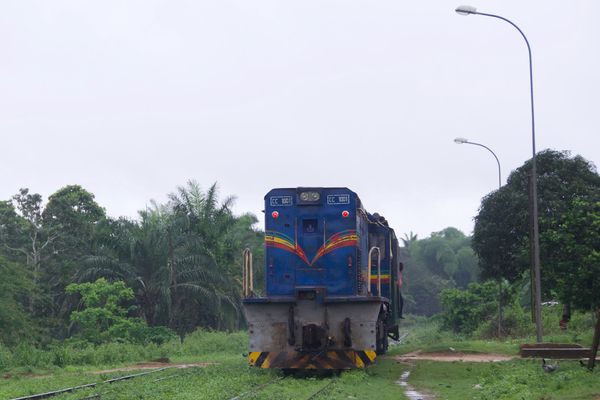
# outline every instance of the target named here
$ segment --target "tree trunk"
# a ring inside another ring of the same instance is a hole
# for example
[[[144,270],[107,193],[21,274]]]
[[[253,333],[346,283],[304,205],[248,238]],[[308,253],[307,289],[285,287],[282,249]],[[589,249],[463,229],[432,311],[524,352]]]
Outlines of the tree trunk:
[[[571,314],[570,303],[565,303],[564,302],[563,307],[562,317],[559,323],[560,329],[564,331],[568,329],[568,323],[570,322]]]
[[[502,281],[500,278],[498,281],[498,329],[497,334],[498,338],[500,338],[502,334]]]
[[[590,353],[591,353],[588,362],[587,368],[591,371],[594,367],[600,341],[600,308],[596,310],[596,324],[593,342]]]
[[[169,312],[169,327],[179,333],[180,333],[179,326],[179,308],[180,306],[178,289],[177,274],[174,256],[174,248],[172,240],[172,233],[170,227],[167,228],[168,248],[168,266],[170,274],[170,286],[171,306]]]

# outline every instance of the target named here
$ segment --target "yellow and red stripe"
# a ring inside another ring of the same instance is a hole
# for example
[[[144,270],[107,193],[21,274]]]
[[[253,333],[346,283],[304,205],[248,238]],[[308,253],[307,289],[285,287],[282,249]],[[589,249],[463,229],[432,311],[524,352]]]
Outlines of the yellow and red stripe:
[[[335,234],[331,236],[317,252],[311,264],[311,265],[324,255],[329,253],[339,248],[352,246],[356,246],[358,242],[358,236],[355,230],[347,230]]]
[[[388,274],[381,274],[381,283],[384,284],[389,284],[390,280],[390,275]],[[377,284],[377,273],[376,272],[371,274],[371,284]]]
[[[273,231],[265,231],[265,245],[268,247],[273,247],[282,249],[291,252],[295,254],[308,264],[310,263],[307,258],[303,249],[295,243],[292,239],[285,235],[281,233]]]
[[[343,247],[356,246],[358,242],[358,236],[355,230],[346,230],[333,235],[320,247],[312,261],[309,262],[304,250],[293,240],[288,236],[276,231],[265,231],[265,245],[268,247],[272,247],[282,249],[298,255],[305,263],[311,266],[321,257],[335,250]]]

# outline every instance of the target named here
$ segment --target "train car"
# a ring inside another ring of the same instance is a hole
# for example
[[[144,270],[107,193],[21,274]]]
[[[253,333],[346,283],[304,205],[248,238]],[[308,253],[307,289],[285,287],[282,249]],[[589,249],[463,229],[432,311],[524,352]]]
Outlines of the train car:
[[[399,251],[397,238],[385,219],[377,214],[369,214],[364,208],[357,194],[347,188],[299,188],[273,189],[265,197],[265,296],[255,296],[252,286],[252,257],[247,249],[244,258],[244,294],[243,305],[249,331],[249,364],[263,368],[300,369],[340,369],[363,368],[375,362],[376,356],[386,352],[389,338],[398,339],[398,322],[402,312],[402,299],[400,291],[402,265],[398,259]]]

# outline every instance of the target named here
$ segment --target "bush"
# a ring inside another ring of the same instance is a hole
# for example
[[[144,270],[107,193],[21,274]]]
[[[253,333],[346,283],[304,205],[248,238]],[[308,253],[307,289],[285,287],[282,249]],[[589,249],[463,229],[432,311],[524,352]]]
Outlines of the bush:
[[[8,368],[12,363],[12,354],[9,349],[8,349],[0,344],[0,370],[4,370]]]
[[[501,329],[503,335],[511,337],[523,337],[527,335],[531,329],[531,319],[530,314],[523,309],[518,302],[514,301],[510,307],[504,308]],[[493,338],[498,336],[498,315],[496,312],[492,319],[482,322],[478,329],[474,332],[474,336],[481,338]]]
[[[163,357],[182,356],[203,356],[210,355],[214,359],[215,355],[238,356],[247,351],[247,345],[248,337],[246,332],[236,332],[230,333],[198,330],[187,336],[181,344],[173,332],[165,327],[145,327],[138,333],[144,342],[136,343],[115,341],[101,344],[94,344],[81,339],[69,339],[61,343],[57,343],[45,350],[36,347],[27,343],[22,343],[12,349],[0,345],[0,371],[18,367],[39,368],[45,368],[88,365],[103,366],[134,362],[147,361]]]
[[[180,351],[186,355],[195,355],[216,353],[229,354],[240,354],[248,351],[248,337],[246,332],[238,332],[228,333],[212,331],[207,331],[199,329],[186,336]]]
[[[496,291],[495,283],[490,281],[482,284],[471,283],[466,290],[452,289],[447,289],[441,292],[441,298],[443,310],[442,319],[442,328],[450,330],[454,332],[470,335],[478,329],[481,323],[491,318],[497,308]]]
[[[133,291],[121,281],[109,282],[102,277],[93,283],[71,284],[67,287],[67,293],[74,294],[79,293],[85,306],[85,310],[72,312],[70,318],[80,329],[78,336],[92,343],[97,344],[113,342],[145,344],[152,343],[160,344],[175,338],[175,333],[167,327],[149,327],[139,318],[126,317],[127,310],[120,304],[133,298]]]
[[[39,349],[28,343],[20,343],[13,351],[12,360],[13,366],[44,367],[49,367],[52,363],[52,354]]]
[[[52,364],[58,367],[64,367],[69,364],[70,360],[69,353],[63,346],[59,346],[52,349]]]
[[[136,343],[147,344],[151,343],[159,345],[168,342],[177,338],[177,336],[175,332],[167,327],[161,326],[150,327],[142,323],[132,325],[127,333],[132,343]]]

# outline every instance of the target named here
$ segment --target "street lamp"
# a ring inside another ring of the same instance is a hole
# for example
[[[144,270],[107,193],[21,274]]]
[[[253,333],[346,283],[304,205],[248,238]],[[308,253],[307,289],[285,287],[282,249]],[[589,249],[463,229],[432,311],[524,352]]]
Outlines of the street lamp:
[[[488,147],[482,144],[474,142],[469,141],[468,139],[462,138],[455,138],[454,141],[457,144],[469,144],[479,146],[484,148],[488,150],[494,157],[497,163],[498,167],[498,185],[499,189],[500,189],[502,185],[501,176],[501,168],[499,160],[495,153]]]
[[[534,301],[535,305],[536,334],[538,343],[542,341],[541,301],[541,284],[540,265],[539,242],[538,209],[537,186],[536,156],[535,137],[534,101],[533,92],[533,85],[532,62],[531,49],[528,39],[519,27],[511,21],[501,16],[487,13],[478,12],[475,7],[462,5],[454,9],[458,14],[466,16],[471,15],[478,15],[490,17],[502,20],[513,26],[521,34],[527,46],[529,61],[530,93],[531,115],[532,147],[532,188],[531,192],[532,198],[532,239],[533,265],[535,280],[534,286],[535,292]]]

